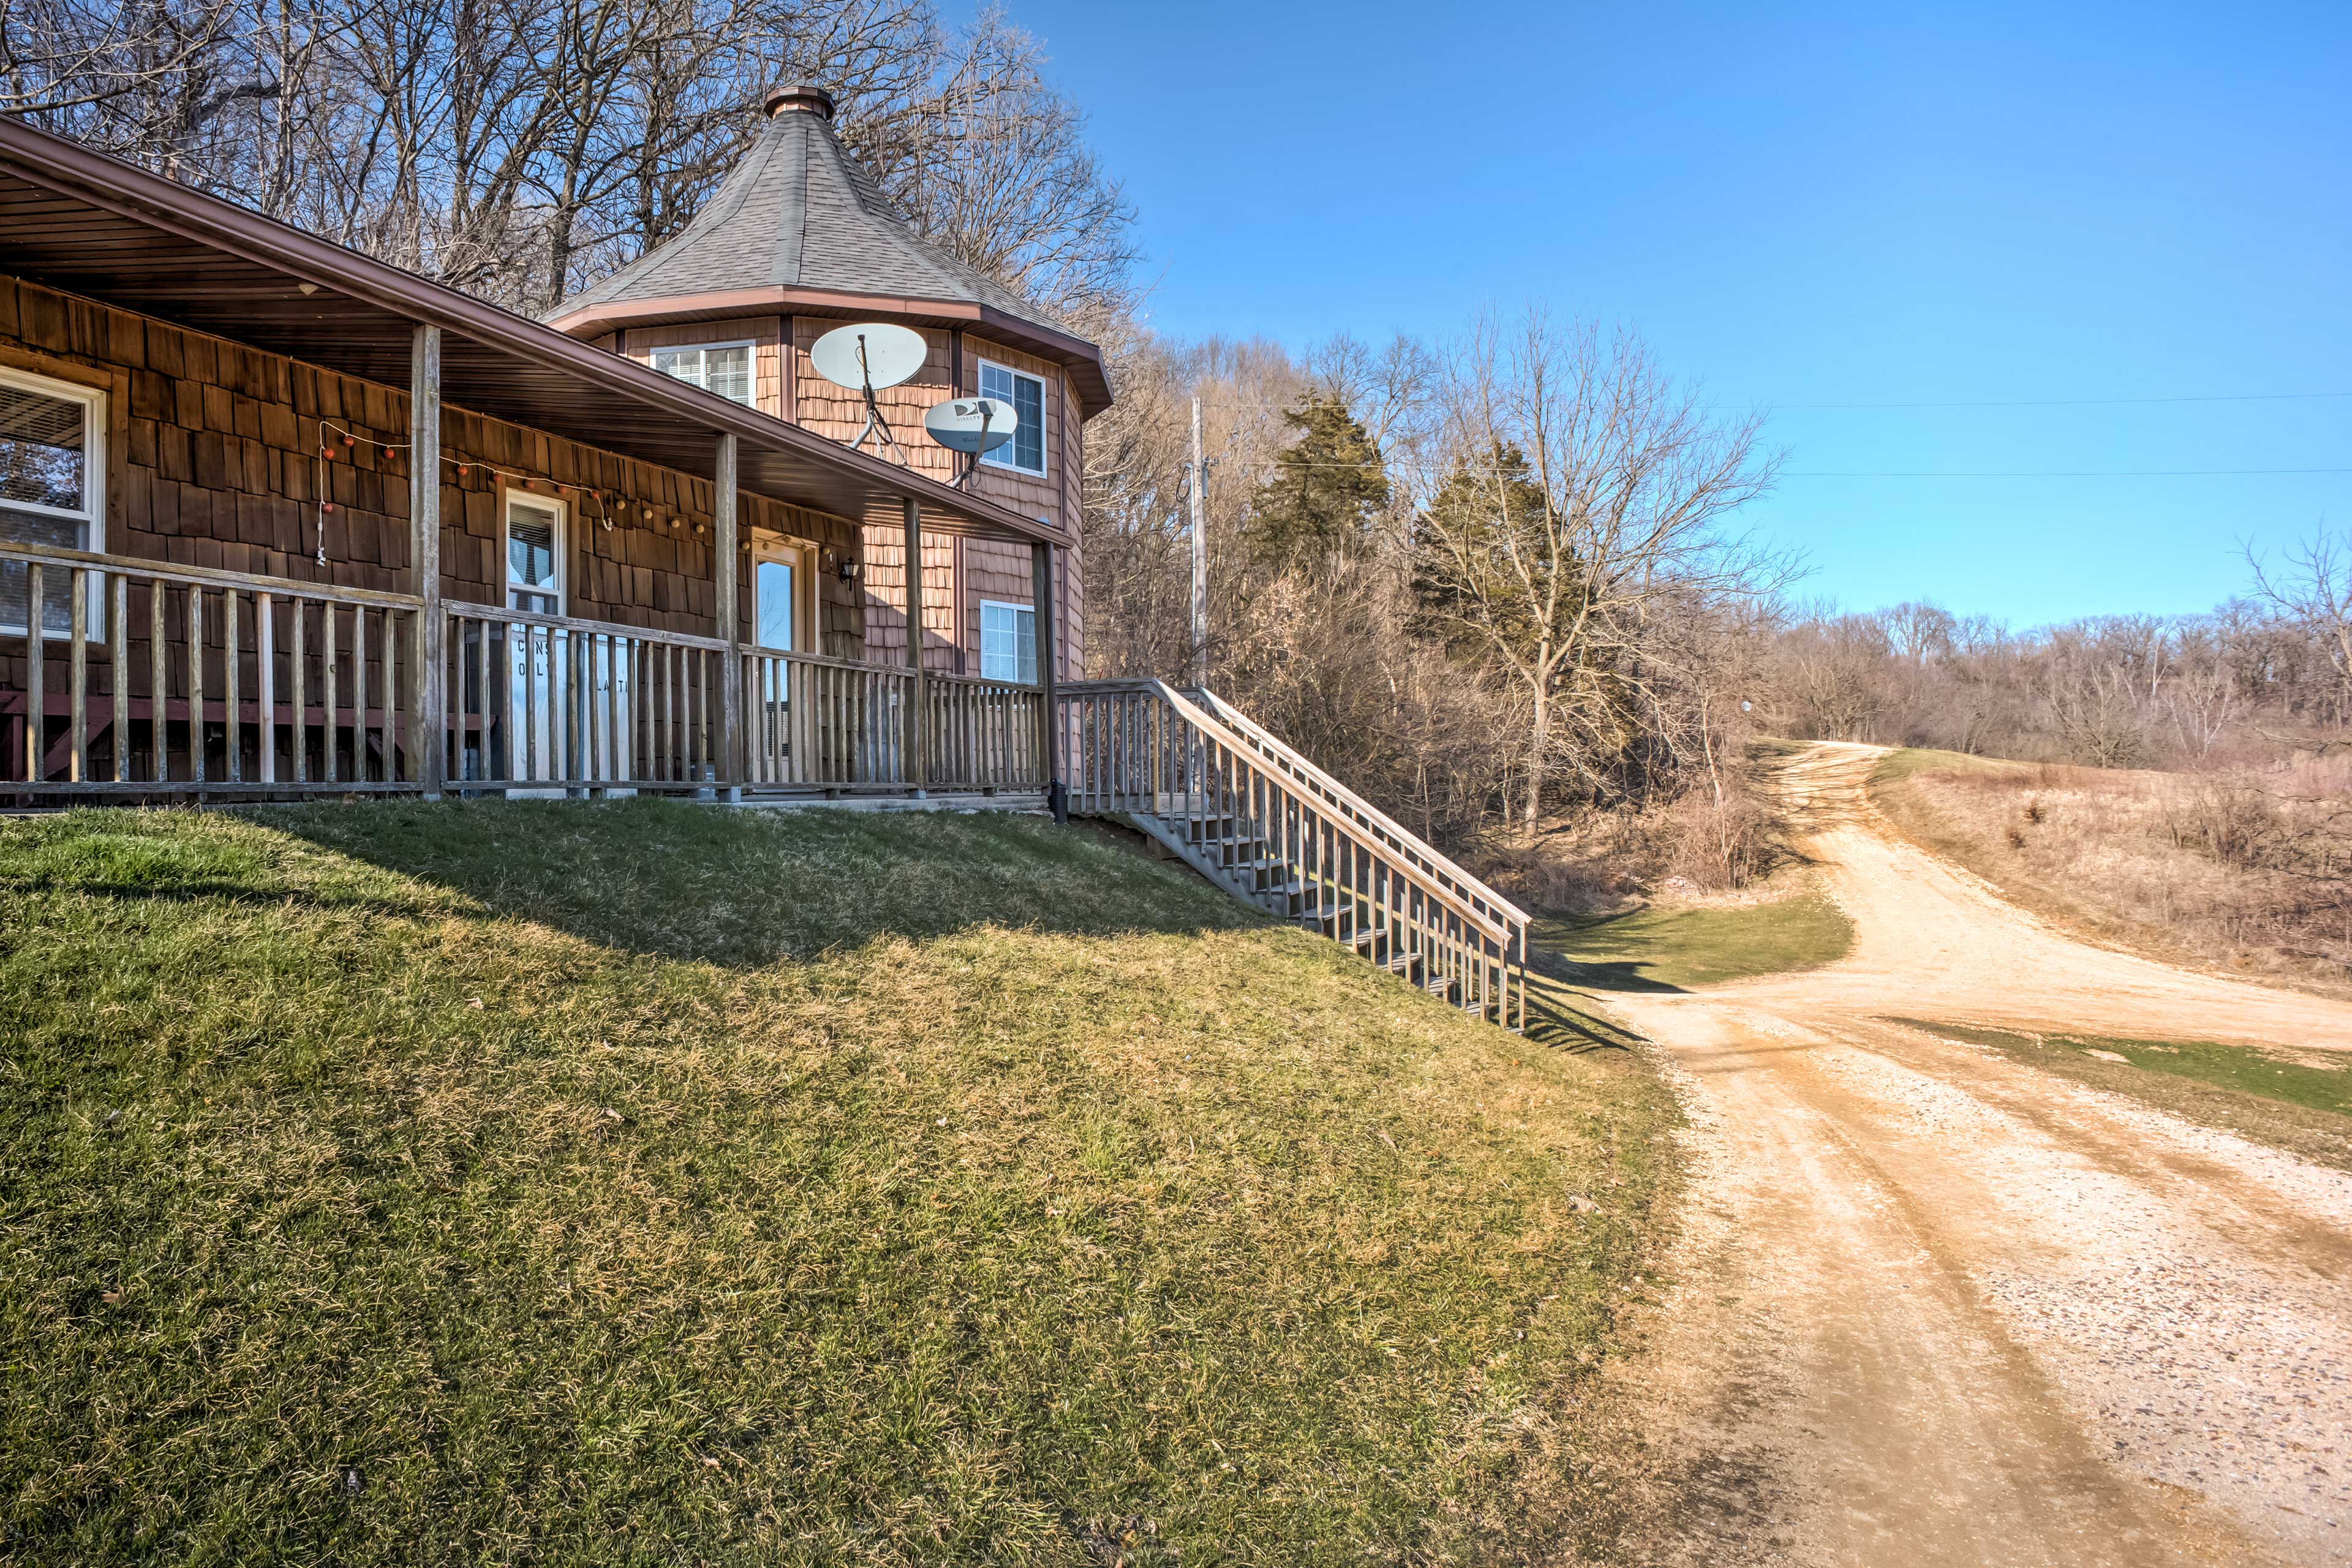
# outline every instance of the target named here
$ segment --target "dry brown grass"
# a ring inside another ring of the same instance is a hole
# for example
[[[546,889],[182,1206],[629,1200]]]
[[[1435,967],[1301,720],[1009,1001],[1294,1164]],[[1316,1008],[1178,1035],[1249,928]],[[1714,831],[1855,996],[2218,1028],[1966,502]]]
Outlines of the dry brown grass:
[[[1995,763],[1929,752],[1896,752],[1874,775],[1873,797],[1893,823],[1914,840],[1963,864],[2025,907],[2099,938],[2196,965],[2335,993],[2352,991],[2352,896],[2337,816],[2352,800],[2352,760],[2315,761],[2276,770],[2179,773]]]
[[[1720,800],[1706,775],[1676,795],[1579,812],[1550,820],[1530,844],[1496,841],[1471,858],[1472,869],[1507,897],[1539,913],[1580,919],[1622,913],[1657,897],[1676,904],[1745,902],[1791,862],[1783,841],[1783,827],[1761,775],[1778,755],[1779,742],[1759,742],[1743,765],[1724,770]]]

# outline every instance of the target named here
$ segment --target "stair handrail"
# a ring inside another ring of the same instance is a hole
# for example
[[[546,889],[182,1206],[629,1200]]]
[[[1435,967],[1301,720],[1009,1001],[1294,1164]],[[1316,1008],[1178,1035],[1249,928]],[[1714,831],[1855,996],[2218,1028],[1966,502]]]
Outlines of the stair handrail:
[[[1392,837],[1391,848],[1423,858],[1428,871],[1458,881],[1464,893],[1487,904],[1511,921],[1523,925],[1530,922],[1528,914],[1375,806],[1229,702],[1204,688],[1188,689],[1229,727],[1258,743],[1255,748],[1277,763],[1297,771],[1345,809],[1358,816],[1362,825]]]
[[[1412,851],[1394,843],[1384,846],[1401,858],[1399,868],[1420,889],[1507,950],[1517,935],[1514,925],[1524,931],[1528,918],[1500,898],[1491,900],[1508,919],[1497,919],[1497,913],[1475,907],[1478,901],[1461,889],[1446,887],[1442,879],[1446,873],[1435,867],[1415,864]],[[1236,752],[1265,756],[1264,747],[1162,680],[1151,678],[1068,684],[1060,689],[1065,695],[1082,696],[1092,691],[1139,690],[1157,697],[1194,729]],[[1429,857],[1451,868],[1453,863],[1402,829],[1395,829]],[[1304,805],[1317,804],[1299,780],[1276,780],[1297,793]],[[1292,757],[1297,754],[1276,740],[1273,743]],[[1483,890],[1483,886],[1461,872],[1462,879]]]

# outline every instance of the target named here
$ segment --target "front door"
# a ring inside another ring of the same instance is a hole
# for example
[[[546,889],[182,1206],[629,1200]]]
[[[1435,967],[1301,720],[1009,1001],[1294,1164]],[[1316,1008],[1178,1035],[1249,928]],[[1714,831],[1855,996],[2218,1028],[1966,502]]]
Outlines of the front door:
[[[519,780],[551,779],[559,773],[554,748],[561,743],[563,729],[553,710],[559,697],[555,671],[568,651],[556,627],[520,622],[509,629],[509,777]],[[509,609],[547,616],[564,614],[563,563],[567,512],[558,500],[509,491],[505,502],[506,604]]]
[[[754,645],[764,654],[814,651],[814,550],[772,537],[757,537],[752,544],[751,574]],[[787,660],[761,658],[751,661],[751,692],[757,728],[751,737],[756,777],[793,777],[792,699],[797,684]]]

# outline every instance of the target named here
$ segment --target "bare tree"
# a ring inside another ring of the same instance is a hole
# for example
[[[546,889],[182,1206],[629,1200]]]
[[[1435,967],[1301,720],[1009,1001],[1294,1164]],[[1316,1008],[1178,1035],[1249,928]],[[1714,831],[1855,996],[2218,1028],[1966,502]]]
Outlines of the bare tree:
[[[1524,831],[1534,833],[1548,786],[1563,767],[1594,790],[1606,788],[1601,766],[1654,728],[1664,685],[1680,677],[1657,632],[1690,604],[1764,595],[1785,574],[1725,531],[1730,513],[1769,489],[1775,463],[1757,451],[1757,420],[1717,424],[1693,394],[1672,386],[1638,340],[1586,327],[1561,329],[1537,310],[1513,323],[1481,321],[1454,361],[1444,393],[1453,465],[1448,481],[1417,521],[1415,569],[1424,625],[1521,690],[1526,719],[1519,814]]]
[[[2352,541],[2322,529],[2289,549],[2284,565],[2272,570],[2250,545],[2244,552],[2254,580],[2257,598],[2302,627],[2326,650],[2335,678],[2331,721],[2339,728],[2352,719]]]
[[[82,0],[7,0],[0,16],[0,109],[520,310],[539,311],[673,234],[698,209],[756,130],[761,95],[781,80],[815,79],[835,91],[845,140],[875,168],[885,193],[935,242],[1087,328],[1126,307],[1135,255],[1131,208],[1085,144],[1081,116],[1046,80],[1039,46],[991,8],[950,33],[928,0],[182,0],[98,6]]]

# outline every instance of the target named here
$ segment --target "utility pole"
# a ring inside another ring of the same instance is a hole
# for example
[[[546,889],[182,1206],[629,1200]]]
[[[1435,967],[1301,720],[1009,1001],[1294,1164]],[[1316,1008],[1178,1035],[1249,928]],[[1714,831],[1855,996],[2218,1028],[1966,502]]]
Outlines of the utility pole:
[[[1207,688],[1207,593],[1203,499],[1205,469],[1202,449],[1201,403],[1196,395],[1191,405],[1191,449],[1188,489],[1191,559],[1191,678],[1195,689]]]

